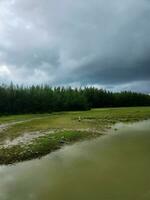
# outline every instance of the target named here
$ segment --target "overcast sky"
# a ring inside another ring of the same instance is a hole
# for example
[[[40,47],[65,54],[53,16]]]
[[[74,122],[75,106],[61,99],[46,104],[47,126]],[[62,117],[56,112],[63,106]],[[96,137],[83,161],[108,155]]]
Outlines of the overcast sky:
[[[91,85],[116,91],[123,90],[130,90],[150,93],[150,4],[150,0],[0,0],[0,83],[9,83],[10,81],[21,84],[36,84],[47,83],[53,85],[89,86]]]

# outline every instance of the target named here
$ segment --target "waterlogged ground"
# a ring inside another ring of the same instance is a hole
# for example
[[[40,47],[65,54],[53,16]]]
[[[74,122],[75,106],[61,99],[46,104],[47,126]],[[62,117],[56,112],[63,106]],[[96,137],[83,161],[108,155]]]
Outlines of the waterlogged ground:
[[[116,108],[94,109],[87,111],[81,112],[62,112],[49,114],[37,115],[22,115],[12,116],[0,117],[0,164],[9,164],[35,158],[40,157],[60,148],[66,144],[69,144],[80,140],[93,138],[107,133],[107,130],[114,124],[120,122],[133,122],[141,120],[145,120],[150,118],[150,107],[134,107],[132,108]]]
[[[42,158],[13,165],[0,167],[0,200],[51,200],[78,200],[101,200],[150,200],[150,175],[149,171],[150,167],[150,120],[131,123],[118,123],[109,130],[107,135],[101,136],[99,138],[65,146],[61,149]]]

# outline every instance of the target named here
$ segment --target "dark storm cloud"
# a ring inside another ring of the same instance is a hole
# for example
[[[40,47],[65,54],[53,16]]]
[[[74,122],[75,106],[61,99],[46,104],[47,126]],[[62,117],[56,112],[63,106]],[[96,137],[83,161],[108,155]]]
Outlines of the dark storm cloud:
[[[149,23],[150,19],[150,2],[147,0],[92,0],[75,0],[77,1],[69,0],[42,0],[6,0],[0,2],[0,81],[22,83],[26,84],[49,83],[55,85],[95,85],[117,90],[124,89],[130,89],[140,91],[149,92],[148,84],[150,79],[150,60],[149,56],[150,48],[150,27]]]
[[[100,82],[102,84],[122,84],[134,81],[146,81],[150,80],[150,59],[140,60],[137,59],[135,62],[130,62],[132,63],[127,62],[127,60],[119,60],[119,58],[116,60],[110,60],[104,59],[104,61],[100,60],[94,61],[90,63],[89,63],[81,68],[80,71],[75,69],[74,74],[73,80],[75,81],[77,79],[81,80],[82,83],[86,83],[87,84],[90,82],[94,84],[96,84]],[[84,80],[83,77],[87,77]]]

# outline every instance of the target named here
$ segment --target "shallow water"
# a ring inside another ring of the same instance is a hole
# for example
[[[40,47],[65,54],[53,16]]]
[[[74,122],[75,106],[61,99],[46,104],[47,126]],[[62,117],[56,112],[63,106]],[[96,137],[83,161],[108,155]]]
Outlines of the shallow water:
[[[116,125],[110,130],[108,135],[89,141],[80,142],[73,145],[68,146],[41,159],[21,163],[11,166],[0,166],[0,200],[60,200],[140,200],[150,200],[150,171],[149,173],[150,165],[150,120],[145,121],[131,124],[124,124],[120,123]]]

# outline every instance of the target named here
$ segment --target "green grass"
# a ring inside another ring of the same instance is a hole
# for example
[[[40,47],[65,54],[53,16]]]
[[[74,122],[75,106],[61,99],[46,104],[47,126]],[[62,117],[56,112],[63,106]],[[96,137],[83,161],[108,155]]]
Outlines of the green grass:
[[[77,112],[64,112],[48,114],[38,115],[21,115],[0,117],[0,124],[21,121],[25,122],[16,124],[11,126],[0,132],[0,141],[1,145],[6,139],[12,140],[26,133],[30,134],[36,131],[48,132],[53,129],[57,129],[57,132],[52,134],[50,133],[35,139],[32,142],[32,144],[27,144],[23,145],[19,144],[8,148],[0,148],[0,164],[8,164],[24,160],[30,159],[44,155],[61,147],[62,145],[74,142],[75,141],[82,140],[85,138],[89,138],[97,136],[101,134],[108,128],[113,124],[117,122],[132,122],[140,120],[144,120],[150,118],[150,107],[134,107],[130,108],[119,108],[97,109],[93,109],[89,111]],[[79,116],[81,117],[81,121],[77,121]],[[98,132],[91,131],[90,130],[97,130]],[[25,121],[30,119],[32,121]],[[85,131],[88,129],[89,131]]]
[[[96,133],[84,132],[76,131],[62,131],[64,132],[60,132],[53,134],[49,134],[45,136],[41,137],[38,138],[33,140],[32,144],[27,144],[23,146],[22,145],[18,145],[8,148],[4,148],[0,149],[0,164],[10,164],[21,161],[28,160],[35,158],[40,157],[49,153],[60,148],[64,145],[67,144],[84,139],[87,139],[95,137],[101,134]]]
[[[27,114],[23,115],[15,115],[1,116],[0,119],[0,125],[6,123],[16,122],[20,121],[29,120],[31,119],[43,117],[43,114]],[[45,116],[49,116],[49,114],[45,114]]]

